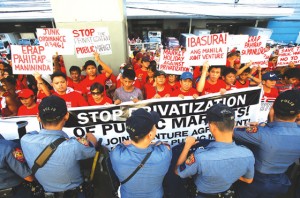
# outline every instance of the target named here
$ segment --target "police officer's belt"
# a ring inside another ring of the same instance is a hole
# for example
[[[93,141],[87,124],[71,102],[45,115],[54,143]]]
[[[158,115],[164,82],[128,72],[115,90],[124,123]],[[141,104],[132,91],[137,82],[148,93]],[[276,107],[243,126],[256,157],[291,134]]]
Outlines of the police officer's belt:
[[[233,198],[234,196],[234,191],[229,189],[229,190],[223,192],[217,193],[213,193],[207,194],[209,193],[203,193],[199,191],[196,191],[196,195],[194,196],[198,197],[196,196],[201,195],[207,198]]]
[[[45,192],[45,198],[73,198],[77,197],[78,193],[81,192],[82,192],[83,188],[81,184],[79,187],[65,191],[59,192]]]
[[[51,156],[56,150],[59,145],[64,141],[67,139],[63,138],[58,138],[53,142],[48,145],[39,155],[36,159],[32,168],[32,174],[34,175],[38,169],[44,166]]]

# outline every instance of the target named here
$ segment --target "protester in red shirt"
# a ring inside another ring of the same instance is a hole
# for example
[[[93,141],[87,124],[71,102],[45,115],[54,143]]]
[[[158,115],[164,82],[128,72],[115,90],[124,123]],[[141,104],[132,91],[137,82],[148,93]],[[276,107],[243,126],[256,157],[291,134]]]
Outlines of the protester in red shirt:
[[[44,79],[42,77],[38,72],[34,72],[33,75],[36,81],[37,87],[38,90],[36,95],[37,97],[36,103],[37,101],[38,105],[42,100],[44,98],[51,95],[53,93],[53,89],[51,85]],[[50,78],[49,80],[51,81],[50,75],[49,77],[49,75],[46,76],[45,74],[44,78]]]
[[[196,99],[199,95],[199,94],[196,89],[192,87],[193,83],[193,74],[190,72],[184,72],[180,77],[180,85],[181,85],[179,89],[174,90],[171,94],[172,97],[177,97],[184,98],[184,96],[192,96]]]
[[[27,115],[37,115],[38,113],[38,105],[35,101],[35,96],[33,91],[29,89],[22,89],[18,94],[18,98],[19,98],[22,104],[19,108],[18,111],[18,116]]]
[[[150,60],[149,57],[145,56],[142,59],[142,64],[140,69],[136,70],[136,76],[139,81],[140,81],[142,88],[143,89],[146,82],[146,80],[148,73],[148,68],[150,64]]]
[[[88,104],[87,102],[81,94],[73,90],[72,88],[68,87],[67,86],[67,78],[65,74],[59,71],[58,72],[54,72],[51,76],[52,84],[53,87],[55,92],[51,95],[55,95],[60,97],[64,99],[68,108],[71,107],[75,107],[88,106]]]
[[[104,86],[99,83],[95,82],[97,83],[92,84],[90,88],[90,90],[92,97],[89,97],[88,102],[88,103],[90,106],[105,105],[112,104],[112,100],[108,97],[104,95]]]
[[[201,95],[205,95],[207,94],[220,92],[222,94],[226,92],[226,85],[224,81],[220,79],[219,79],[221,75],[222,69],[220,66],[209,66],[209,63],[207,62],[206,61],[203,65],[201,78],[200,79],[196,86],[198,92],[201,92]],[[208,77],[206,80],[207,73],[208,71]]]
[[[73,89],[81,94],[83,94],[84,88],[80,82],[82,82],[82,80],[86,77],[81,75],[81,71],[80,67],[76,66],[72,65],[74,66],[71,66],[69,70],[70,76],[71,77],[67,77],[68,87],[74,88]]]
[[[154,60],[151,65],[151,62],[150,64],[147,70],[148,70],[146,80],[146,82],[144,86],[144,89],[142,90],[144,94],[145,98],[148,98],[146,97],[147,89],[148,89],[152,87],[153,87],[154,81],[155,83],[154,77],[156,70],[157,72],[156,66],[157,68],[156,63]]]
[[[83,93],[87,98],[90,97],[90,87],[93,83],[97,82],[103,85],[104,87],[106,79],[112,74],[112,69],[106,64],[102,61],[98,53],[96,52],[94,52],[94,57],[97,63],[100,64],[105,72],[106,73],[104,73],[97,75],[97,67],[95,62],[91,60],[86,61],[83,67],[83,71],[84,69],[86,73],[86,77],[81,83],[82,87],[84,87],[85,88],[83,92]]]
[[[170,85],[172,92],[175,90],[180,88],[180,82],[178,80],[177,75],[173,74],[168,74],[167,77],[167,83]]]
[[[143,53],[139,52],[135,55],[134,61],[132,63],[134,70],[135,71],[136,71],[142,67],[142,63]]]
[[[240,68],[237,73],[237,77],[238,76],[235,84],[236,88],[242,88],[259,85],[261,81],[261,69],[262,68],[258,67],[259,77],[257,78],[251,75],[251,71],[249,67],[251,66],[252,62],[250,62],[246,64],[242,64]],[[249,80],[250,78],[251,80],[251,81]]]
[[[263,98],[261,98],[265,101],[274,100],[278,97],[279,93],[277,88],[275,86],[278,79],[277,75],[273,72],[268,72],[264,74],[263,74],[262,78],[263,92],[264,90]]]
[[[233,68],[231,68],[227,67],[223,69],[222,74],[222,78],[224,81],[226,85],[226,89],[227,91],[236,89],[235,84],[236,79],[236,75],[237,71]]]
[[[149,86],[146,90],[146,99],[156,98],[169,97],[170,97],[170,93],[172,92],[171,88],[167,82],[166,84],[166,76],[167,76],[165,72],[163,71],[156,71],[154,75],[155,83],[154,82],[153,86]]]
[[[227,57],[226,66],[226,67],[230,67],[233,68],[234,66],[234,61],[238,59],[239,59],[239,53],[235,51],[231,52],[230,52]]]

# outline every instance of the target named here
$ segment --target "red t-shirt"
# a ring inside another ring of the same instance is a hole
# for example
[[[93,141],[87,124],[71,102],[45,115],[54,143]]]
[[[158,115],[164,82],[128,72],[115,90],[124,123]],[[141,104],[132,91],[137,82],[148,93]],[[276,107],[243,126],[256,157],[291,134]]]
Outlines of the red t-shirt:
[[[191,88],[189,91],[185,92],[181,91],[180,87],[179,89],[174,90],[171,94],[172,97],[176,97],[180,95],[181,94],[185,96],[193,96],[195,94],[199,95],[198,91],[194,88]]]
[[[172,91],[172,92],[176,90],[177,89],[179,89],[181,85],[180,86],[180,82],[177,81],[174,85],[170,85],[169,83],[169,85]]]
[[[247,81],[243,84],[237,79],[235,83],[236,88],[239,88],[237,89],[241,88],[245,88],[250,86],[250,80],[245,80]]]
[[[38,106],[40,105],[36,104],[33,108],[29,109],[25,106],[24,105],[20,106],[18,110],[18,114],[17,114],[18,116],[29,115],[37,115],[38,113]]]
[[[140,64],[136,62],[137,63],[133,64],[134,71],[136,71],[140,69],[141,67],[141,65]]]
[[[103,105],[112,104],[112,100],[109,98],[105,96],[104,96],[101,102],[100,103],[96,103],[91,96],[90,98],[89,96],[88,100],[88,104],[91,106]]]
[[[263,101],[267,101],[271,100],[274,101],[272,100],[276,101],[274,100],[278,97],[279,93],[277,88],[275,87],[276,88],[271,88],[271,89],[270,93],[266,93],[265,91],[262,99]]]
[[[75,91],[72,91],[63,95],[60,95],[56,92],[55,92],[52,94],[60,97],[63,98],[66,102],[66,104],[68,108],[73,107],[89,106],[87,102],[82,95]]]
[[[146,79],[148,75],[148,71],[147,70],[145,71],[141,70],[143,69],[140,69],[136,70],[136,76],[139,81],[140,81],[142,88],[146,82]]]
[[[107,78],[105,74],[106,73],[101,73],[103,74],[98,75],[92,80],[90,80],[88,76],[82,81],[80,82],[81,86],[85,89],[83,89],[83,93],[87,95],[90,95],[90,87],[93,83],[97,82],[103,85],[104,86],[105,86],[105,82]]]
[[[154,97],[155,94],[159,94],[161,97],[165,97],[166,94],[170,94],[171,96],[172,91],[171,87],[167,84],[165,84],[164,89],[161,91],[157,91],[156,87],[150,86],[147,87],[147,89],[145,89],[146,99],[150,99]]]
[[[219,79],[218,79],[216,84],[212,84],[208,82],[210,81],[206,80],[205,83],[204,87],[202,91],[202,95],[206,95],[211,93],[215,93],[219,92],[221,88],[222,88],[226,89],[226,85],[224,81]]]

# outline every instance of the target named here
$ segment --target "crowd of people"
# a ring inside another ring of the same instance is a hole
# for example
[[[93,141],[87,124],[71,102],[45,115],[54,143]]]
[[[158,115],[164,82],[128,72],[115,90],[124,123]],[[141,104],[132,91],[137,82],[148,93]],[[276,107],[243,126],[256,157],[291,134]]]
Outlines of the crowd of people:
[[[265,100],[274,99],[282,92],[292,89],[299,89],[299,84],[300,74],[299,65],[295,65],[291,62],[287,67],[276,67],[276,62],[278,57],[275,52],[271,57],[267,68],[262,68],[259,66],[252,66],[252,62],[244,64],[240,64],[240,55],[238,51],[233,50],[228,54],[227,63],[223,66],[210,66],[208,61],[201,66],[194,66],[192,72],[184,72],[180,75],[168,74],[159,69],[158,62],[154,59],[159,55],[148,52],[134,51],[133,53],[134,57],[120,66],[120,74],[113,74],[112,68],[102,61],[98,53],[94,53],[94,60],[89,60],[81,67],[74,65],[69,67],[69,74],[67,75],[66,68],[62,56],[56,55],[53,58],[53,75],[41,75],[36,72],[32,75],[12,75],[11,61],[4,62],[0,62],[0,75],[1,113],[3,117],[12,116],[33,115],[37,115],[37,107],[43,98],[50,95],[56,95],[62,98],[66,101],[68,107],[75,107],[114,104],[118,105],[123,102],[131,101],[135,102],[152,98],[175,97],[183,98],[186,96],[192,96],[196,98],[202,95],[219,92],[222,94],[229,90],[255,86],[261,86],[263,90]]]
[[[80,168],[80,160],[95,156],[95,148],[98,143],[93,133],[87,133],[85,137],[70,137],[62,130],[69,117],[68,108],[112,104],[118,105],[128,101],[136,102],[153,98],[176,97],[183,98],[189,95],[196,99],[200,96],[215,93],[223,94],[229,90],[253,86],[261,86],[263,93],[263,100],[275,101],[269,115],[269,123],[263,125],[257,124],[251,126],[235,128],[235,111],[224,104],[215,104],[206,111],[206,119],[214,140],[198,140],[194,137],[189,136],[178,150],[160,141],[154,142],[157,132],[156,126],[160,120],[158,112],[148,112],[142,108],[136,110],[126,120],[126,131],[131,139],[116,146],[110,153],[111,166],[121,183],[120,193],[122,198],[138,198],[155,197],[182,198],[191,196],[189,192],[193,191],[192,196],[198,198],[215,197],[229,198],[234,196],[242,198],[261,197],[274,198],[287,192],[291,184],[286,174],[287,169],[300,157],[300,129],[297,123],[300,113],[299,68],[292,63],[285,67],[276,67],[276,53],[271,57],[268,68],[252,67],[252,63],[240,64],[240,53],[234,50],[228,54],[227,63],[223,66],[210,66],[208,61],[201,66],[193,66],[193,72],[184,72],[180,75],[167,74],[159,69],[155,60],[150,54],[134,51],[134,58],[120,66],[120,74],[114,75],[111,68],[101,60],[100,55],[94,52],[94,60],[89,60],[81,67],[73,65],[69,68],[70,77],[66,75],[66,69],[62,56],[54,55],[54,72],[50,76],[37,73],[30,75],[3,75],[12,68],[8,63],[1,62],[1,106],[2,116],[29,115],[36,115],[42,126],[41,130],[27,133],[20,139],[21,147],[0,136],[1,159],[0,164],[0,197],[32,197],[31,189],[26,188],[23,181],[31,182],[36,181],[41,184],[44,190],[42,197],[88,197],[85,191],[85,183]],[[183,178],[191,177],[193,184],[185,185]],[[85,71],[85,76],[80,74]]]

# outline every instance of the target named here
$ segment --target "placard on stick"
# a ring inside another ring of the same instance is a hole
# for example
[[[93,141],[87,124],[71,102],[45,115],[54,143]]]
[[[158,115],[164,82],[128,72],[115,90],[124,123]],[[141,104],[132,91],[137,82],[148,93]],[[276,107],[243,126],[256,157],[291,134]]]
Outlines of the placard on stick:
[[[300,64],[300,48],[298,45],[297,47],[285,48],[279,49],[277,64],[277,66],[285,66],[289,65],[290,62],[294,62],[295,66],[296,64]]]
[[[78,58],[92,57],[93,56],[93,52],[97,52],[101,55],[112,54],[112,51],[110,42],[110,38],[108,30],[108,28],[89,28],[87,29],[80,29],[74,30],[72,31],[74,39],[75,45],[75,52]]]
[[[40,73],[41,74],[52,74],[53,72],[52,55],[46,48],[42,46],[13,45],[11,46],[12,56],[12,64],[13,74],[31,74],[36,71]]]
[[[244,47],[241,51],[241,63],[246,63],[250,61],[254,62],[257,61],[264,61],[265,59],[264,55],[265,51],[266,43],[266,37],[260,36],[249,36],[247,42],[245,42]]]
[[[43,46],[46,48],[48,48],[51,53],[54,54],[57,52],[58,54],[67,55],[73,55],[74,53],[74,41],[72,31],[71,29],[67,29],[49,28],[38,28],[37,31],[37,36],[41,46]]]
[[[161,50],[160,59],[159,69],[164,71],[169,74],[181,75],[183,72],[191,70],[190,69],[190,67],[185,65],[184,58],[184,54],[186,54],[182,51],[169,49],[164,49],[166,50]]]

